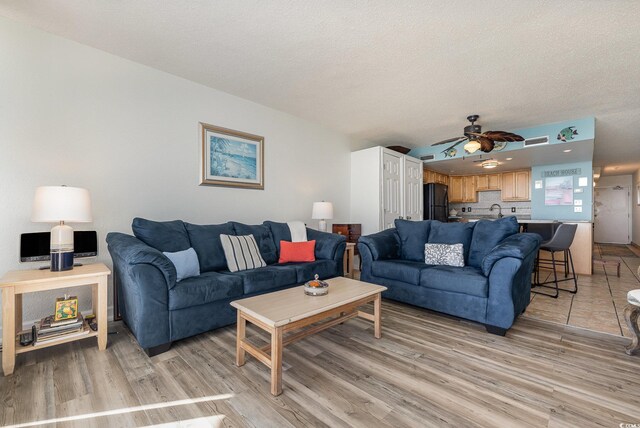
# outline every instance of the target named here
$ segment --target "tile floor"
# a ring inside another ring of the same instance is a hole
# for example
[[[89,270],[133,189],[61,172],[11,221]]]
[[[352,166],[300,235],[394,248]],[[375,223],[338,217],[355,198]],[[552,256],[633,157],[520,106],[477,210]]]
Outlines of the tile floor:
[[[630,337],[630,333],[624,319],[624,309],[627,305],[626,296],[629,290],[640,288],[640,278],[636,275],[640,262],[640,251],[630,246],[626,246],[630,251],[619,251],[627,255],[621,256],[602,255],[603,251],[609,254],[616,253],[615,249],[594,244],[594,258],[615,259],[621,262],[620,275],[618,279],[615,266],[594,266],[594,271],[592,276],[578,275],[578,294],[573,294],[561,291],[560,296],[556,299],[532,293],[531,303],[523,316],[531,318],[544,320],[607,333],[620,336]],[[572,286],[572,282],[566,282],[560,287]]]

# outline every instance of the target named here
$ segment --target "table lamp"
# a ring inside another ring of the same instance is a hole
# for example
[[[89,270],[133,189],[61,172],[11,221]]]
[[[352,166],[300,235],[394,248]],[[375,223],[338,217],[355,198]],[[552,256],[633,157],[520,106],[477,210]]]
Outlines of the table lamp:
[[[64,222],[76,223],[92,221],[90,196],[87,189],[63,186],[43,186],[37,188],[35,194],[31,219],[34,222],[59,223],[51,229],[50,251],[51,255],[51,271],[60,271],[71,270],[73,266],[74,245],[73,238],[73,229]]]
[[[327,232],[327,224],[325,220],[333,218],[333,206],[331,202],[321,201],[323,202],[314,202],[312,210],[312,219],[319,219],[319,230],[323,232]]]

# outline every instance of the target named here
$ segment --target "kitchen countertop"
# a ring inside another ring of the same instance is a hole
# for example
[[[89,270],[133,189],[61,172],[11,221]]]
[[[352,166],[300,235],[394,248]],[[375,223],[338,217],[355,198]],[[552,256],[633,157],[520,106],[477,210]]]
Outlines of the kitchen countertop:
[[[551,223],[555,222],[572,223],[591,223],[591,221],[584,221],[586,220],[579,221],[573,220],[551,219],[533,219],[529,216],[515,216],[519,224],[540,223]],[[499,218],[495,216],[487,216],[480,215],[476,216],[450,216],[449,219],[462,221],[473,222],[477,221],[481,219],[492,220],[496,220]]]

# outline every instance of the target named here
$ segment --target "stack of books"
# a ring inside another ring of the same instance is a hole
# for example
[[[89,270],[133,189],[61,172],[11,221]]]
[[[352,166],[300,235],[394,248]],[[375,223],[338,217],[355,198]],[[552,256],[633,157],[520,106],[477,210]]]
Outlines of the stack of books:
[[[45,343],[49,341],[73,335],[79,335],[86,334],[84,327],[84,319],[81,313],[79,312],[77,318],[58,321],[54,321],[54,315],[51,315],[44,318],[37,324],[37,338],[36,343]]]

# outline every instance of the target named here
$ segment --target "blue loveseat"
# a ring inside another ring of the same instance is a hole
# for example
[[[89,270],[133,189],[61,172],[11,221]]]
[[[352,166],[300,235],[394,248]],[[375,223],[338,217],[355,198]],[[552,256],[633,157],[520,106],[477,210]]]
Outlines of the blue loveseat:
[[[538,234],[518,233],[518,224],[514,216],[494,221],[486,220],[470,223],[445,223],[430,220],[417,222],[396,219],[395,228],[359,238],[358,246],[362,259],[361,280],[383,285],[388,288],[383,297],[403,302],[482,323],[490,333],[504,335],[520,313],[524,312],[530,300],[531,276],[541,239]],[[424,253],[425,243],[463,244],[465,267],[426,265]]]
[[[131,225],[135,236],[114,232],[108,234],[106,239],[113,262],[115,282],[119,288],[118,301],[121,315],[141,346],[151,356],[168,350],[174,341],[234,323],[236,318],[235,310],[228,304],[233,300],[299,285],[313,278],[316,273],[323,279],[343,275],[343,256],[346,244],[344,236],[307,229],[308,240],[316,240],[314,262],[278,264],[280,240],[291,241],[291,235],[287,224],[267,221],[260,225],[249,225],[233,222],[217,225],[195,225],[181,221],[157,222],[136,218]],[[220,234],[239,235],[253,234],[267,267],[229,273],[220,239]],[[200,275],[177,282],[175,265],[162,253],[186,250],[191,247],[196,251],[200,266]]]

